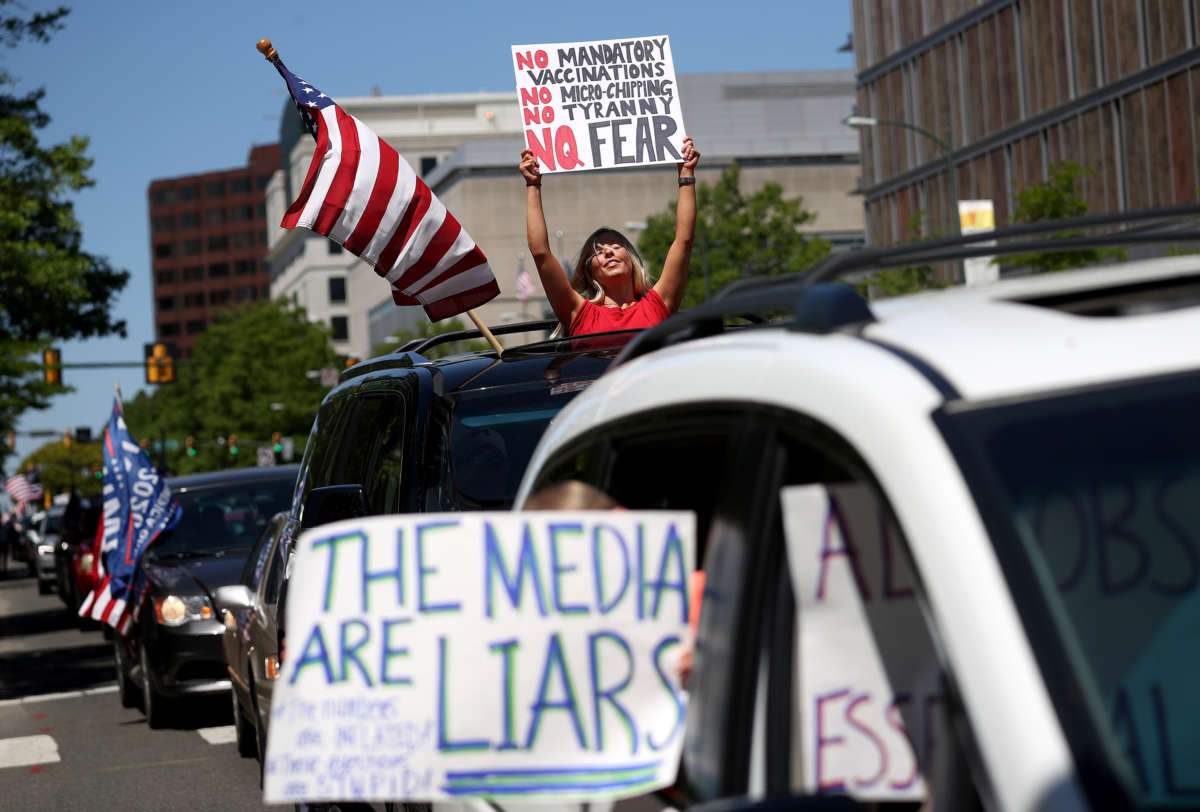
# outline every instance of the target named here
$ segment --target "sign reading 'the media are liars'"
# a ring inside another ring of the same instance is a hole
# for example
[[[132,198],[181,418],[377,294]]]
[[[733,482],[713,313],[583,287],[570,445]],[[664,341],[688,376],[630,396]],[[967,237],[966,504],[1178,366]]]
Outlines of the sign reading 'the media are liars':
[[[648,36],[630,39],[512,46],[512,56],[526,145],[538,160],[544,173],[680,162],[685,134],[669,40],[668,36]]]

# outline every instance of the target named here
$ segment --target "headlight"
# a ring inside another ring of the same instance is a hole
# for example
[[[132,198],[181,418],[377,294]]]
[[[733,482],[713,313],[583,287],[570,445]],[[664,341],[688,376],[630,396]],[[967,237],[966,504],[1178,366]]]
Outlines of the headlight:
[[[53,554],[54,550],[54,546],[50,544],[39,544],[37,548],[38,555],[49,555]]]
[[[90,553],[83,553],[80,557],[80,561],[79,565],[81,570],[85,571],[89,571],[93,568],[94,562],[94,554]]]
[[[211,605],[206,597],[200,595],[186,596],[167,595],[155,598],[155,605],[157,621],[163,625],[173,627],[192,621],[206,620],[212,618],[214,613]]]

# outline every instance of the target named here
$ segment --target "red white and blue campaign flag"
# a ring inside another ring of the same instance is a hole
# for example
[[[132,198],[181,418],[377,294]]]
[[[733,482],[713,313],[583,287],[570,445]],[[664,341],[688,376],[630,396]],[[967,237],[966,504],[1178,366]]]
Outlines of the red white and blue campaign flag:
[[[142,554],[162,531],[173,528],[181,515],[182,509],[144,451],[134,440],[126,426],[119,401],[115,399],[104,438],[103,519],[103,541],[101,549],[105,576],[80,606],[79,615],[103,622],[124,633],[135,616],[145,591],[144,576],[139,565]]]
[[[292,72],[276,56],[270,59],[283,77],[308,131],[317,139],[316,149],[300,194],[287,211],[280,226],[287,228],[303,227],[328,237],[362,259],[389,282],[396,305],[422,305],[431,321],[448,318],[483,304],[500,294],[494,271],[474,241],[395,149],[381,139],[362,122],[342,110],[332,99]]]

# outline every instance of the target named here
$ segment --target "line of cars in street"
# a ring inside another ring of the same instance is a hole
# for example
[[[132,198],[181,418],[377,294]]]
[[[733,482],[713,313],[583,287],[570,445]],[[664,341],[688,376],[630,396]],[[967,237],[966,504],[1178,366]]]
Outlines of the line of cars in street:
[[[300,531],[339,519],[370,514],[518,508],[544,487],[570,481],[588,482],[628,508],[694,510],[705,582],[680,779],[674,788],[640,800],[656,808],[898,808],[1034,810],[1180,808],[1200,804],[1196,703],[1190,702],[1200,585],[1200,259],[1183,255],[868,302],[842,284],[820,282],[821,273],[752,280],[648,330],[596,339],[561,339],[428,361],[419,342],[349,369],[319,408],[305,451],[282,501],[261,500],[236,575],[183,544],[160,548],[149,562],[158,590],[137,634],[183,653],[203,635],[210,657],[190,693],[229,691],[240,754],[263,759],[272,692],[285,648],[286,550]],[[152,726],[166,694],[188,681],[178,671],[162,675],[145,641],[138,652],[115,643],[123,702],[143,701]],[[793,517],[796,493],[855,493],[865,513],[851,517],[832,495],[818,561],[798,564]],[[836,562],[862,611],[825,640],[829,657],[810,657],[821,618],[814,599]],[[842,690],[813,693],[814,668],[840,660],[835,640],[868,640],[879,663],[853,662]],[[871,269],[954,258],[910,248],[870,258]],[[866,515],[875,552],[873,570],[853,544]],[[868,670],[888,683],[882,695],[855,686]],[[1044,250],[1026,244],[994,246],[992,252]],[[921,683],[903,681],[915,663]]]

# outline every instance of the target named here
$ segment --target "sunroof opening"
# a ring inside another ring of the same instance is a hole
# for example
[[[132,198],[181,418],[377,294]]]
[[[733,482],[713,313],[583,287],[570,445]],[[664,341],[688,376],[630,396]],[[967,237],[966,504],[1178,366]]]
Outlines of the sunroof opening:
[[[1012,299],[1018,302],[1083,316],[1106,317],[1134,316],[1200,306],[1200,276],[1164,278],[1143,282],[1040,296]]]

